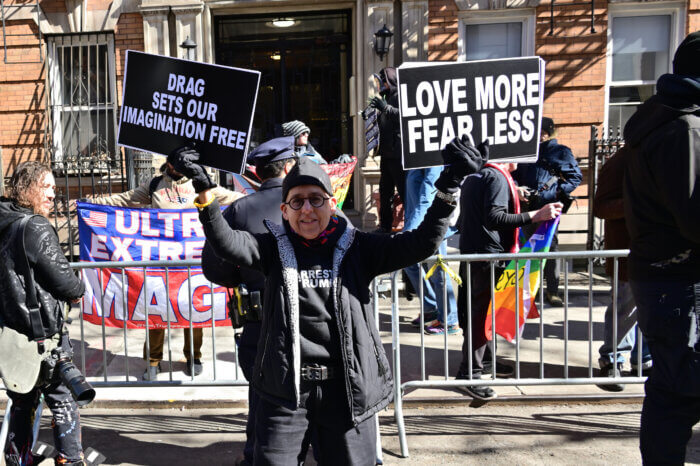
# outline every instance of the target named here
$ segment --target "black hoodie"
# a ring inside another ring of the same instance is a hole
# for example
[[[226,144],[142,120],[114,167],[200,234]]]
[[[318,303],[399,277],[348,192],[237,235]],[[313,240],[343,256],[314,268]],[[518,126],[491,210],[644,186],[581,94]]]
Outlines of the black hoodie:
[[[27,222],[23,242],[19,232],[20,219],[33,214],[30,210],[19,206],[9,199],[2,197],[0,201],[0,276],[0,327],[7,326],[30,337],[41,337],[32,334],[28,310],[26,304],[26,294],[24,286],[24,270],[25,256],[33,272],[45,336],[49,337],[60,331],[63,322],[62,303],[80,298],[84,292],[84,285],[74,274],[61,249],[54,229],[46,218],[36,214]]]
[[[380,79],[388,84],[389,88],[381,92],[382,96],[385,100],[387,104],[386,109],[378,117],[380,130],[379,147],[378,151],[379,155],[387,159],[401,159],[400,127],[398,103],[398,92],[396,70],[392,67],[387,67],[382,69],[379,73]]]
[[[656,94],[642,105],[625,126],[624,134],[626,145],[634,151],[629,155],[624,177],[624,201],[627,226],[631,239],[629,265],[630,278],[634,280],[679,280],[697,282],[700,278],[700,79],[668,74],[658,79]]]

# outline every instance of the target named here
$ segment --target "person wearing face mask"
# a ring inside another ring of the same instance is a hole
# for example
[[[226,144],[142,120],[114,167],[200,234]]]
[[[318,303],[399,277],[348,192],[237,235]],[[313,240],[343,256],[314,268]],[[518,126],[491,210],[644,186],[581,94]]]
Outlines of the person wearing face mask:
[[[253,386],[260,396],[256,419],[254,464],[296,465],[305,432],[310,429],[315,440],[320,464],[375,464],[376,426],[372,416],[391,402],[393,384],[389,364],[373,320],[370,285],[374,277],[423,260],[436,250],[448,227],[449,217],[456,205],[456,191],[465,176],[478,170],[487,158],[487,149],[477,150],[465,140],[454,140],[445,150],[444,158],[450,165],[436,182],[437,194],[422,223],[414,230],[390,236],[357,231],[336,214],[336,202],[328,175],[315,162],[302,158],[283,180],[281,206],[283,225],[265,220],[266,233],[258,234],[230,229],[211,191],[215,185],[199,162],[199,153],[187,148],[176,150],[171,159],[176,169],[192,179],[199,196],[196,201],[207,242],[219,258],[241,266],[257,269],[265,275],[261,336],[252,379]]]
[[[192,180],[175,170],[170,163],[166,162],[160,168],[160,174],[154,177],[149,181],[130,191],[109,196],[92,198],[87,201],[96,204],[124,207],[149,207],[159,209],[189,209],[194,208],[195,191],[192,185]],[[149,343],[149,351],[146,355],[147,346],[144,342],[144,359],[149,360],[149,365],[144,372],[142,379],[148,381],[157,380],[157,374],[161,371],[165,334],[165,329],[149,329],[148,335]],[[202,373],[201,349],[203,336],[203,328],[192,328],[192,355],[190,351],[190,330],[185,327],[183,351],[186,361],[184,372],[187,376],[196,376]],[[245,195],[218,187],[212,191],[221,205],[228,205]]]
[[[67,329],[64,325],[64,306],[68,303],[78,303],[84,292],[84,285],[73,272],[60,247],[56,233],[48,219],[50,213],[54,206],[55,180],[48,166],[34,161],[18,164],[8,186],[8,197],[0,198],[0,276],[0,328],[10,328],[36,342],[39,350],[57,346],[51,353],[60,354],[65,358],[71,358],[73,352]],[[76,401],[56,369],[48,373],[42,370],[34,387],[25,393],[14,392],[8,387],[7,394],[13,403],[10,409],[9,434],[5,449],[5,463],[12,466],[37,464],[43,460],[32,454],[34,416],[42,394],[53,416],[54,443],[58,453],[54,464],[69,465],[84,465],[80,431],[80,418]],[[38,310],[34,310],[25,284],[30,283],[33,276]],[[6,361],[13,356],[3,351],[1,358]]]

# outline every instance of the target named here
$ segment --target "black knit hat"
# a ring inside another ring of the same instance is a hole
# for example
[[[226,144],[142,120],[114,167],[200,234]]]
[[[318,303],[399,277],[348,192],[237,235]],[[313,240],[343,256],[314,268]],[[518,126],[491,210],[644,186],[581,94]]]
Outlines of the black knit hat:
[[[333,191],[331,182],[329,176],[318,163],[306,157],[302,157],[298,161],[296,165],[291,169],[284,179],[282,187],[283,189],[283,201],[286,201],[289,191],[294,187],[306,185],[313,185],[318,186],[331,196],[333,196]]]
[[[673,74],[695,77],[700,77],[700,31],[696,31],[688,35],[679,46],[675,53],[673,61]]]
[[[548,117],[542,117],[542,121],[541,128],[542,131],[547,133],[550,137],[554,134],[555,127],[553,119],[552,119]]]

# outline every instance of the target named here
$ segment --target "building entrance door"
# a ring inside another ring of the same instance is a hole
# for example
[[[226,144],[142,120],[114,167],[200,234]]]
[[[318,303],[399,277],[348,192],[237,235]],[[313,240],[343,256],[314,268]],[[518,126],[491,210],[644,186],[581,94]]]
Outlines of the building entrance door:
[[[262,72],[252,132],[251,147],[273,137],[282,136],[281,123],[292,120],[302,120],[311,130],[309,140],[321,155],[329,161],[344,153],[352,153],[352,127],[349,111],[349,80],[352,74],[350,25],[351,13],[348,9],[328,12],[287,13],[275,15],[245,15],[215,17],[215,45],[216,63],[224,65],[253,69]],[[235,103],[235,89],[230,90]]]

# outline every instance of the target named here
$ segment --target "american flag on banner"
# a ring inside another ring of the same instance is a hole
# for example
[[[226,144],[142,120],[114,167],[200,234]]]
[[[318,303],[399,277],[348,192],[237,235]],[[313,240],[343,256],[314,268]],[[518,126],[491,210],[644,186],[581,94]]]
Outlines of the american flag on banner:
[[[85,224],[92,227],[105,228],[107,227],[107,220],[108,214],[105,212],[90,211],[86,210],[81,210],[83,221],[84,219]]]

